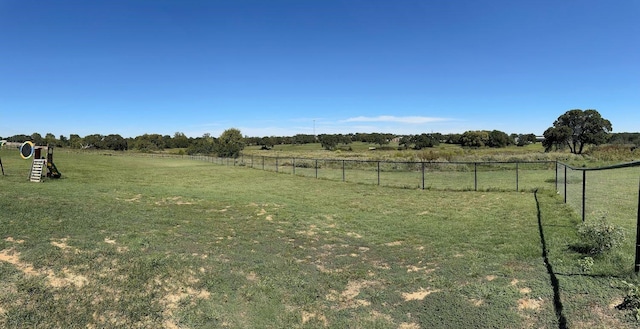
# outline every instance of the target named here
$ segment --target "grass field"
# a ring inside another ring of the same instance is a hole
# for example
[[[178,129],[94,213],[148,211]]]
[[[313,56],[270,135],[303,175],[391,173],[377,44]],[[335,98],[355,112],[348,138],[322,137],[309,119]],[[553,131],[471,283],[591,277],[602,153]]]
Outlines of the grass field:
[[[593,274],[580,273],[577,262],[582,256],[570,250],[579,218],[551,189],[538,192],[464,192],[390,188],[303,177],[184,159],[159,159],[59,152],[54,159],[64,178],[37,183],[27,182],[30,161],[21,160],[15,151],[0,151],[6,174],[0,181],[0,328],[215,328],[536,328],[633,328],[636,324],[630,314],[614,309],[624,296],[623,280],[632,281],[628,249],[597,259]],[[546,245],[550,268],[543,260],[542,241]],[[558,279],[555,292],[552,277]]]

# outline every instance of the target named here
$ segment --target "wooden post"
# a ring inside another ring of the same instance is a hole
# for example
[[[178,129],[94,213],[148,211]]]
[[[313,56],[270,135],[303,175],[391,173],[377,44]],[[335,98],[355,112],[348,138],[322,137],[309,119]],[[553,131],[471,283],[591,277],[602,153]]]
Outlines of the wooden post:
[[[295,175],[295,158],[292,158],[292,174]]]
[[[318,161],[319,160],[315,159],[315,177],[317,180],[318,176]]]
[[[378,185],[380,185],[380,161],[378,161],[377,164],[377,175]]]

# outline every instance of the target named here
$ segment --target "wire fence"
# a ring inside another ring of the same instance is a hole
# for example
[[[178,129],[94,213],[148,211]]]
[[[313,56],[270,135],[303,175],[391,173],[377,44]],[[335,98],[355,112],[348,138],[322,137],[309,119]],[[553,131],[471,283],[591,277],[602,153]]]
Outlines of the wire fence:
[[[640,205],[639,197],[640,189],[640,161],[636,161],[617,165],[594,168],[578,168],[558,161],[557,172],[557,192],[563,196],[565,202],[581,214],[582,221],[604,216],[622,219],[627,218],[635,219]]]
[[[202,156],[186,156],[192,159],[232,166],[243,166],[256,169],[299,176],[345,182],[403,188],[466,191],[514,191],[533,190],[537,188],[554,188],[556,161],[500,162],[432,162],[332,159],[321,159],[244,155],[238,158],[225,158]]]

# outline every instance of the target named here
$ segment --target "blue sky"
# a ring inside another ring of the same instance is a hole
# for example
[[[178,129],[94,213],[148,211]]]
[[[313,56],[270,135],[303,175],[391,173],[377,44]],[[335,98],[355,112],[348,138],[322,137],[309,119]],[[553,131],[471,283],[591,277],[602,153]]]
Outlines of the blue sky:
[[[0,0],[0,136],[34,133],[62,135],[117,134],[130,138],[146,133],[173,134],[180,131],[193,138],[208,133],[214,136],[233,126],[249,136],[371,132],[414,134],[425,132],[461,133],[467,130],[499,130],[509,133],[542,133],[560,115],[571,109],[596,109],[613,124],[614,132],[640,132],[640,0],[595,1],[429,0],[346,1],[328,0],[207,0],[203,1],[131,0]]]

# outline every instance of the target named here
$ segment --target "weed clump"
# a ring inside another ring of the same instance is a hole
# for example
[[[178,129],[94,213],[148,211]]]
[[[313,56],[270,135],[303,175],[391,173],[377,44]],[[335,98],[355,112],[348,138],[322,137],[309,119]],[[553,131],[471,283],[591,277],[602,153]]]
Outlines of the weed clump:
[[[597,255],[608,251],[620,245],[624,241],[625,233],[623,229],[612,224],[603,217],[599,220],[584,222],[578,225],[578,231],[577,231],[580,241],[578,246],[580,250],[588,254]]]

